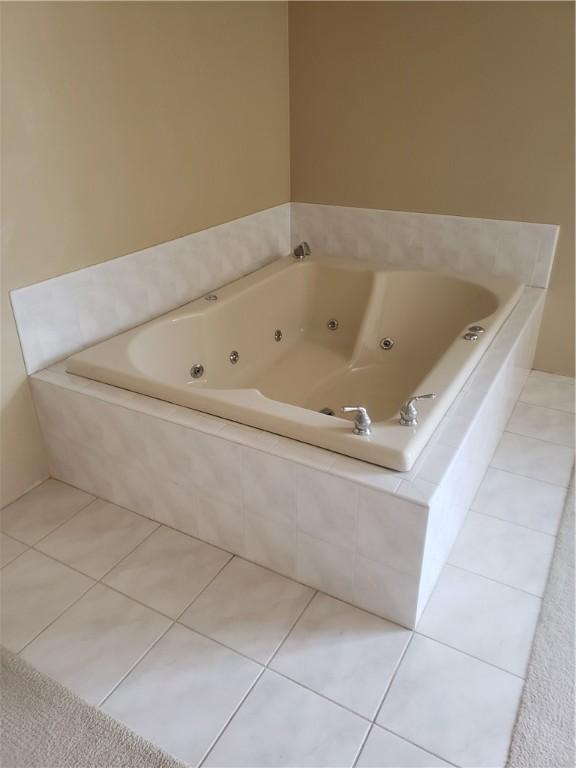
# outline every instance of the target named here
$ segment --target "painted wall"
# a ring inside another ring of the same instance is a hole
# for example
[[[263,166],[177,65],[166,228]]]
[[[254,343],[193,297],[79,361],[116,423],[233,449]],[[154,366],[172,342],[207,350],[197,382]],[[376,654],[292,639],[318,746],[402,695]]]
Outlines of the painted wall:
[[[290,4],[290,59],[292,199],[300,201],[561,224],[561,232],[535,365],[543,370],[574,375],[574,4],[567,2],[446,2],[414,3],[306,2]]]
[[[571,3],[293,3],[290,7],[290,89],[288,57],[288,12],[285,2],[179,3],[87,3],[2,3],[3,168],[2,361],[2,503],[6,503],[46,476],[47,469],[7,296],[8,290],[164,241],[290,200],[290,131],[292,132],[292,200],[561,223],[562,231],[537,361],[540,368],[570,374],[573,366],[573,7]]]
[[[6,3],[2,4],[3,174],[2,503],[6,503],[46,476],[47,468],[7,295],[8,290],[130,252],[266,208],[289,200],[288,29],[285,2],[195,3],[114,3]]]

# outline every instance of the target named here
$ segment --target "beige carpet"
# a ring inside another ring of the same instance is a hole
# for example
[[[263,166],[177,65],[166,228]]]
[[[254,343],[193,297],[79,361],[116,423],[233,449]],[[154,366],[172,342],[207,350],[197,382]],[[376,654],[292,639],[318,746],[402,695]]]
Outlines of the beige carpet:
[[[1,689],[0,708],[2,729],[0,737],[0,765],[4,768],[182,768],[182,764],[167,755],[96,708],[87,704],[63,687],[31,667],[22,660],[2,648],[0,652]]]
[[[572,768],[575,764],[574,731],[574,575],[574,477],[565,507],[544,599],[508,760],[508,768]]]

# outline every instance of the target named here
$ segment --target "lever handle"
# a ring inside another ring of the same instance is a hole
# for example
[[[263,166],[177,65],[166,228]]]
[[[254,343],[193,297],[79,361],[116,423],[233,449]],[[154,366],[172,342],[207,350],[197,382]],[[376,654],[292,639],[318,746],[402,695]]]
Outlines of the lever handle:
[[[411,397],[405,401],[400,410],[400,423],[404,426],[414,426],[418,424],[417,417],[418,413],[416,407],[414,406],[414,402],[424,399],[433,399],[436,397],[436,393],[428,393]]]
[[[356,405],[352,405],[348,406],[344,406],[339,410],[343,413],[348,413],[357,412],[366,418],[369,418],[367,410],[364,406]]]
[[[407,400],[405,404],[406,407],[410,407],[413,402],[424,399],[436,399],[436,393],[426,393],[428,394],[423,394],[412,397]]]
[[[372,422],[367,410],[364,406],[358,405],[352,405],[348,406],[344,406],[340,408],[340,413],[356,413],[357,415],[354,421],[354,433],[360,435],[369,435],[371,432],[371,424]]]

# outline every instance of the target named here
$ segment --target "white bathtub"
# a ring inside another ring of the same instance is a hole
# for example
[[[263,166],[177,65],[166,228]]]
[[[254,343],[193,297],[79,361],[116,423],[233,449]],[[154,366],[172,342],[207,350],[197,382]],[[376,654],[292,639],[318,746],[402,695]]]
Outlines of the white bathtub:
[[[299,262],[286,257],[217,291],[215,300],[205,297],[70,357],[66,366],[69,372],[236,421],[393,469],[408,471],[523,291],[521,283],[511,279],[480,276],[465,280],[439,273],[380,270],[359,262],[314,258]],[[373,422],[370,436],[354,435],[351,419],[338,415],[341,406],[359,403],[367,408]],[[399,423],[399,407],[409,396],[434,392],[437,399],[418,402],[418,426],[406,427]],[[472,324],[485,328],[476,341],[466,341],[463,336]],[[192,378],[191,368],[200,365],[204,368],[200,378]],[[394,341],[390,350],[380,347],[384,337]],[[331,416],[318,412],[326,407],[338,414]]]

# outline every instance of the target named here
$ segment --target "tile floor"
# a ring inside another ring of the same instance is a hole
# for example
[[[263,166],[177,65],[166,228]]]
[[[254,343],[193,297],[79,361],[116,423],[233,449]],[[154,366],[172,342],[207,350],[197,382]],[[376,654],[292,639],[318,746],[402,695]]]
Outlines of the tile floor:
[[[533,371],[530,376],[459,537],[415,633],[190,537],[52,479],[1,511],[2,644],[191,766],[357,766],[363,768],[455,766],[503,766],[505,760],[573,460],[574,381]]]

